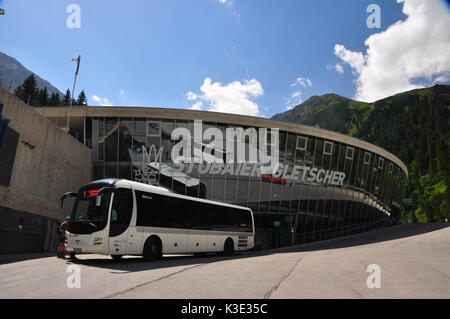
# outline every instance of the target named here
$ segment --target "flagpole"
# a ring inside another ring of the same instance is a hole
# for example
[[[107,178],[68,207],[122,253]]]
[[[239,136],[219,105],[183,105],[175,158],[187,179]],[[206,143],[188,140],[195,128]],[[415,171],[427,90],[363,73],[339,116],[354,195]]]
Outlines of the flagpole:
[[[78,73],[79,69],[80,61],[80,55],[79,55],[75,58],[71,60],[77,62],[77,68],[75,74],[73,87],[71,97],[69,110],[67,122],[66,127],[66,132],[69,133],[69,124],[71,112],[73,101],[74,94],[76,83]]]
[[[67,122],[66,127],[67,134],[69,131],[69,122],[70,120],[71,112],[73,101],[74,92],[77,78],[77,74],[75,74],[73,88],[71,98],[69,110]]]

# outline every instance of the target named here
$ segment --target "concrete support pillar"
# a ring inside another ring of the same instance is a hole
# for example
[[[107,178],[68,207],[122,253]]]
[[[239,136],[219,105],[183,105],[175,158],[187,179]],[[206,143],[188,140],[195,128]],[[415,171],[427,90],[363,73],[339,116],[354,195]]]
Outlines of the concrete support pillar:
[[[52,239],[54,223],[52,219],[49,218],[48,221],[47,229],[46,234],[46,238],[45,242],[44,251],[46,251],[46,252],[50,250],[50,247]]]

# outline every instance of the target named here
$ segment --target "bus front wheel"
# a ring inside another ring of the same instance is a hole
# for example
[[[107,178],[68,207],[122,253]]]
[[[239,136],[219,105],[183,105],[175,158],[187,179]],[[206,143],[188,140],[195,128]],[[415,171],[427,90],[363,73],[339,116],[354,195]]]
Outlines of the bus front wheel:
[[[144,260],[149,261],[150,261],[163,258],[162,257],[162,245],[160,240],[156,237],[151,237],[146,240],[146,241],[144,245],[143,254]]]

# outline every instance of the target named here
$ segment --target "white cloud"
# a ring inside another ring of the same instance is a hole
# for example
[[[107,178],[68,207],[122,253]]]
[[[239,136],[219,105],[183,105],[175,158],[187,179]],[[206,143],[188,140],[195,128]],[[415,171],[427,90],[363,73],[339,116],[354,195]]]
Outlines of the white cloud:
[[[257,104],[252,100],[264,94],[264,91],[261,84],[256,79],[246,80],[242,84],[240,81],[236,81],[226,84],[225,85],[219,82],[214,82],[208,77],[206,77],[200,89],[203,94],[196,94],[189,92],[186,94],[187,98],[196,96],[196,98],[201,100],[192,106],[192,109],[200,109],[206,102],[208,106],[207,110],[210,111],[247,115],[256,116],[261,115]]]
[[[365,42],[367,48],[366,53],[350,51],[340,44],[336,45],[334,49],[336,56],[352,67],[357,77],[356,82],[357,92],[355,98],[359,100],[371,102],[400,92],[432,85],[438,82],[445,82],[450,80],[450,23],[448,11],[441,0],[396,0],[403,3],[403,12],[408,18],[404,21],[398,21],[382,32],[371,35]]]
[[[312,85],[312,81],[311,83],[310,79],[302,77],[298,77],[295,82],[291,84],[291,87],[298,86],[307,87],[311,87]]]
[[[296,81],[289,86],[295,89],[295,90],[287,99],[287,110],[291,109],[296,106],[302,103],[302,95],[305,88],[308,88],[312,86],[312,81],[308,78],[303,77],[299,77],[295,80]]]
[[[231,0],[218,0],[220,3],[230,7],[231,6],[233,5],[233,1]]]
[[[196,102],[193,106],[192,104],[192,107],[189,109],[194,110],[202,110],[203,105],[201,101]]]
[[[298,91],[293,92],[289,98],[287,100],[287,108],[292,108],[302,103],[302,93],[300,90],[296,90]]]
[[[291,106],[287,106],[286,109],[286,111],[292,110],[294,108]]]
[[[338,63],[335,65],[335,69],[337,73],[342,74],[344,73],[344,70],[342,64]]]
[[[231,16],[238,20],[240,19],[240,15],[237,11],[234,5],[234,0],[214,0],[212,1],[216,1],[222,5],[227,9]]]
[[[296,98],[301,96],[301,92],[299,91],[295,91],[295,92],[291,94],[291,98]]]
[[[335,55],[343,61],[349,64],[355,71],[359,73],[361,72],[365,62],[365,59],[364,55],[360,52],[355,52],[347,50],[347,49],[342,45],[336,44],[334,50]]]
[[[190,91],[186,94],[186,98],[191,101],[197,100],[198,96],[192,92]]]
[[[111,102],[106,98],[104,98],[103,101],[103,103],[100,103],[100,106],[112,106]]]
[[[99,103],[100,106],[112,106],[112,105],[108,98],[102,98],[95,95],[93,95],[92,98],[94,101],[95,102]]]

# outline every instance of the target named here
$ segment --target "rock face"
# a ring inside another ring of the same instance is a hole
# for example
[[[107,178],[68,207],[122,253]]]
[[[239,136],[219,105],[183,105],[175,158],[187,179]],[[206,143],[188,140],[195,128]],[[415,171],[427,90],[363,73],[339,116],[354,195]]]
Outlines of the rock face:
[[[29,70],[24,67],[20,62],[13,58],[1,52],[0,53],[0,85],[7,90],[8,90],[11,80],[11,92],[14,92],[14,89],[22,84],[25,79],[33,73]],[[46,87],[49,93],[58,93],[61,97],[65,95],[62,93],[50,83],[42,78],[35,74],[36,82],[39,89]]]

